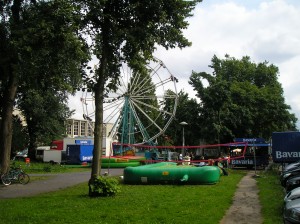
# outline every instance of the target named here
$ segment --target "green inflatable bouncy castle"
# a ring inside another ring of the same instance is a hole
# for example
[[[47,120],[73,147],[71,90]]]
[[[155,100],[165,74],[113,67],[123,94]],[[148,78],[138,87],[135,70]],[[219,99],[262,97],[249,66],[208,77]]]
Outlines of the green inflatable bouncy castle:
[[[220,181],[221,170],[216,166],[205,166],[199,167],[187,165],[179,165],[174,162],[163,162],[135,167],[126,167],[124,170],[124,183],[127,184],[178,184],[182,183],[189,184],[214,184]]]

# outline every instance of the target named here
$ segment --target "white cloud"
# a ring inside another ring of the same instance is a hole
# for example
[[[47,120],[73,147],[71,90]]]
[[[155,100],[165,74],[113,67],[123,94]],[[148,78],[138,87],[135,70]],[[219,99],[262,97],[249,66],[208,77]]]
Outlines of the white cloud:
[[[300,58],[300,1],[292,0],[211,0],[204,1],[197,6],[194,12],[194,16],[189,19],[191,25],[184,32],[186,37],[194,44],[191,47],[183,49],[174,49],[167,51],[161,48],[154,54],[163,61],[174,76],[178,77],[179,81],[177,88],[179,92],[182,88],[185,92],[191,92],[191,96],[194,96],[188,83],[189,77],[192,71],[201,72],[203,71],[212,72],[208,66],[214,54],[221,58],[226,54],[236,58],[240,58],[247,55],[256,63],[267,61],[275,65],[279,68],[280,74],[279,80],[283,86],[287,104],[291,105],[293,114],[294,112],[300,119],[300,90],[299,92],[300,79],[297,73],[300,68],[299,62]]]
[[[222,1],[205,1],[197,6],[194,15],[190,20],[190,26],[184,33],[193,43],[192,47],[182,50],[174,49],[166,52],[159,48],[158,55],[175,74],[179,76],[180,86],[184,86],[186,92],[187,88],[185,84],[190,76],[192,70],[199,72],[204,71],[209,71],[208,65],[214,54],[221,58],[226,54],[236,58],[240,58],[247,55],[256,63],[267,61],[275,65],[279,68],[280,74],[279,80],[282,84],[287,104],[291,105],[292,111],[300,119],[300,93],[299,88],[300,82],[300,78],[297,74],[300,68],[299,62],[300,56],[300,28],[299,24],[300,18],[300,1],[288,1],[278,0],[254,1],[253,5],[249,4],[253,1],[224,0]]]

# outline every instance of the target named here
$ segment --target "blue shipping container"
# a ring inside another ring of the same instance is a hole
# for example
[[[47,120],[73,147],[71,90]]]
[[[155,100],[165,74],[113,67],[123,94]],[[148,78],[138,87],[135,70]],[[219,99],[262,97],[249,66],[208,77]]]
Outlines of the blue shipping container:
[[[80,164],[83,162],[92,162],[93,156],[93,151],[94,145],[67,145],[67,155],[69,163],[74,164]]]

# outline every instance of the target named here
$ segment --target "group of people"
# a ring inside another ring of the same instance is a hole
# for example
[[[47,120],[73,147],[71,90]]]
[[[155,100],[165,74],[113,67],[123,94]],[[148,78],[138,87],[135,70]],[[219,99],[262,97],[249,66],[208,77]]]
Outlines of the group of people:
[[[229,166],[230,160],[230,156],[228,155],[224,156],[222,156],[215,160],[213,159],[209,159],[208,161],[208,165],[223,166],[221,167],[228,168]]]

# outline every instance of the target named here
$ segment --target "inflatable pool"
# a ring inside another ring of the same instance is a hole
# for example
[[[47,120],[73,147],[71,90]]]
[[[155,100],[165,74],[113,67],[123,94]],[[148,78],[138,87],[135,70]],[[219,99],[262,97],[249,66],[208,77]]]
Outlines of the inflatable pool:
[[[124,170],[124,183],[127,184],[177,184],[181,183],[192,184],[214,184],[218,182],[221,174],[220,169],[216,166],[206,166],[198,167],[187,165],[179,165],[173,162],[162,162],[160,163],[152,164],[135,167],[126,167]]]
[[[118,168],[133,167],[140,166],[142,161],[143,161],[147,158],[144,157],[134,156],[118,156],[114,157],[102,157],[101,166],[103,168]]]
[[[118,168],[133,167],[140,166],[140,162],[125,162],[111,163],[107,162],[109,163],[101,163],[101,167],[104,168]]]

